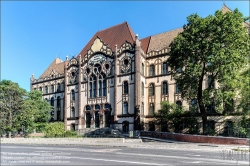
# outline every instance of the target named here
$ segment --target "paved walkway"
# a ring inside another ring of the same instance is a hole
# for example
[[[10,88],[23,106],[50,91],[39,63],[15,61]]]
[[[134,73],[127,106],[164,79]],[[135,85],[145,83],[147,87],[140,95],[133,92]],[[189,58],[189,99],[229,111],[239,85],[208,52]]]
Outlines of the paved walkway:
[[[225,150],[240,149],[249,150],[250,146],[234,145],[217,145],[213,144],[195,143],[181,142],[169,140],[162,139],[162,140],[157,139],[156,142],[142,142],[142,139],[132,139],[128,138],[124,139],[123,138],[117,139],[109,138],[111,139],[103,138],[105,139],[99,138],[91,138],[87,139],[83,138],[78,139],[72,138],[73,139],[67,138],[55,138],[46,138],[42,139],[30,138],[1,138],[1,144],[41,144],[48,145],[46,144],[61,145],[75,145],[82,146],[86,145],[91,146],[107,146],[118,147],[145,148],[166,149],[184,149],[189,150],[187,149],[194,150],[192,149],[201,150]],[[158,141],[163,141],[161,142]]]

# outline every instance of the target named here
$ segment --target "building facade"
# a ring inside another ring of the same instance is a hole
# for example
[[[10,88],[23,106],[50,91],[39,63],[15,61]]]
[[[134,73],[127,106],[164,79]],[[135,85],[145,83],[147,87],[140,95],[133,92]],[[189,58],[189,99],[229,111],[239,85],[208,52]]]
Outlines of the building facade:
[[[76,130],[88,128],[100,128],[109,127],[126,132],[130,130],[156,130],[153,121],[153,116],[155,112],[161,108],[160,102],[166,101],[187,107],[189,104],[182,99],[175,81],[169,73],[170,69],[166,61],[169,55],[170,48],[169,45],[178,34],[184,30],[181,28],[140,39],[132,30],[126,21],[120,24],[98,32],[95,34],[79,54],[75,57],[68,58],[64,61],[56,58],[40,77],[36,80],[33,74],[31,80],[31,89],[42,91],[44,99],[48,101],[54,108],[51,112],[52,117],[51,121],[64,121],[66,130]],[[209,80],[204,80],[205,86]],[[228,10],[225,6],[222,10]]]

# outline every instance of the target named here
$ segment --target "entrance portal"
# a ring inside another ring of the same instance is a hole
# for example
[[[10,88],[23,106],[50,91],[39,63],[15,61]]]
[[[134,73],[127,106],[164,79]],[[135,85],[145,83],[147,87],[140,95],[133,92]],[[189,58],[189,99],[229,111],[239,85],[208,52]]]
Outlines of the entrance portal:
[[[128,132],[129,130],[129,122],[127,121],[123,121],[122,126],[123,132]]]

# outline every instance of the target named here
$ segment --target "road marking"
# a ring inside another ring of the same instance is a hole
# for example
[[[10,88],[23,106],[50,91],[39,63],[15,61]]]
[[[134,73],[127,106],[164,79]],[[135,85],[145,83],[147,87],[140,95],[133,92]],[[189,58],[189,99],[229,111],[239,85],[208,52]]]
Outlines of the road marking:
[[[90,160],[103,161],[111,162],[126,163],[134,164],[145,165],[164,165],[169,166],[169,164],[163,164],[153,163],[139,162],[128,161],[116,160],[103,159],[89,158],[75,157],[62,156],[62,157],[67,158],[73,158],[86,160]]]
[[[229,163],[237,163],[235,162],[242,164],[248,164],[250,163],[246,161],[242,161],[228,160],[215,159],[201,158],[193,158],[181,156],[175,156],[159,155],[146,154],[130,153],[117,152],[114,154],[127,155],[131,155],[135,156],[133,155],[142,156],[155,157],[170,158],[175,158],[179,160],[182,158],[182,159],[193,160],[198,160],[198,161],[200,160],[210,162],[215,162],[226,163],[224,162]]]

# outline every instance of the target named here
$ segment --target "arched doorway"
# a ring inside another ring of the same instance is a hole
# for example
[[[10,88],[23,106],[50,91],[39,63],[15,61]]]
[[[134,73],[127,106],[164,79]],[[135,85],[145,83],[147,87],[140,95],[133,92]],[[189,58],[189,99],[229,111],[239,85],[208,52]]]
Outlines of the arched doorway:
[[[123,120],[122,125],[123,132],[128,132],[129,130],[129,122],[128,121],[124,121]]]
[[[110,111],[105,111],[105,122],[104,127],[110,127]]]
[[[86,115],[86,128],[90,128],[91,122],[91,116],[90,112],[87,112]]]
[[[100,126],[100,120],[99,115],[99,111],[96,111],[95,114],[95,128],[99,128]]]
[[[149,129],[149,131],[155,131],[155,123],[153,121],[149,121],[148,125]]]

